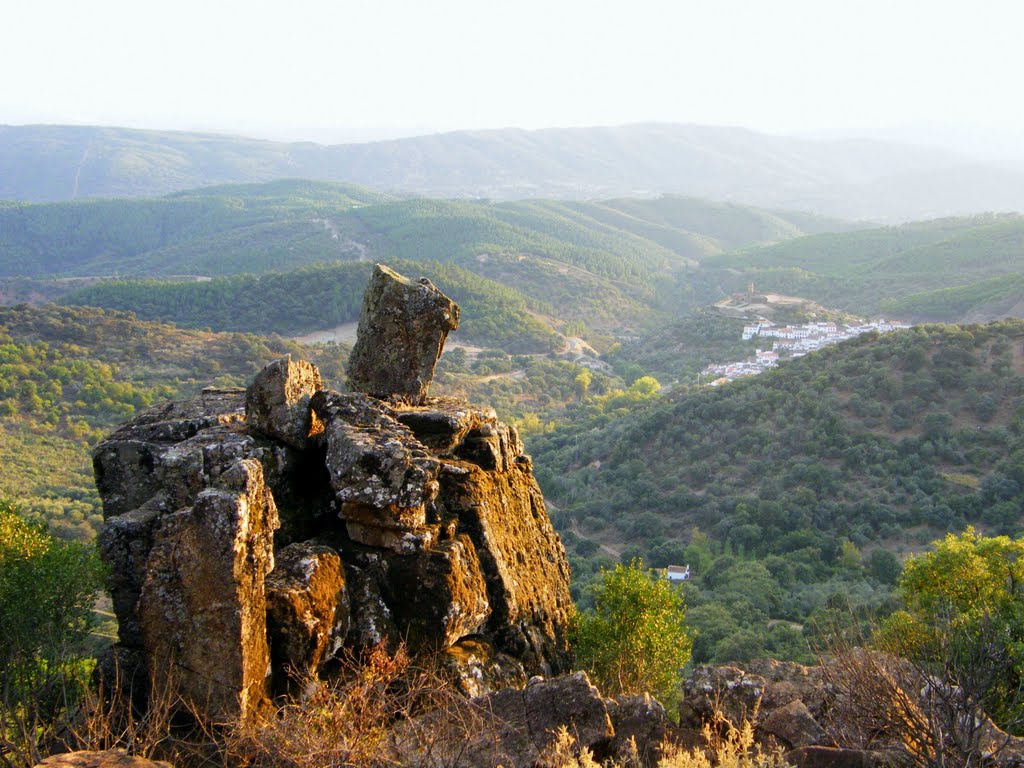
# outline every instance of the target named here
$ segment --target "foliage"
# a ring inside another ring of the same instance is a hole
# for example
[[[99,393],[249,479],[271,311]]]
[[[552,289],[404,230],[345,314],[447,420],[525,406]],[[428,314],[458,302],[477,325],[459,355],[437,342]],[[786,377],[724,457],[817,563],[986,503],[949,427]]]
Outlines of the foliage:
[[[0,624],[3,628],[3,643],[0,647],[0,760],[13,765],[33,765],[41,760],[40,748],[76,704],[87,674],[80,647],[92,627],[92,605],[101,584],[102,572],[97,553],[90,547],[76,543],[63,543],[49,535],[44,527],[28,522],[17,507],[0,499]]]
[[[698,631],[693,657],[699,661],[726,661],[767,654],[808,661],[805,639],[819,618],[845,607],[879,618],[893,610],[892,587],[901,557],[947,531],[973,524],[991,533],[1016,534],[1022,530],[1024,430],[1023,322],[1016,320],[981,326],[922,326],[881,336],[864,336],[784,364],[773,371],[715,389],[677,387],[665,395],[610,414],[601,410],[597,396],[569,409],[554,431],[529,436],[540,486],[556,508],[555,523],[565,538],[574,573],[573,597],[586,607],[588,591],[610,549],[625,562],[640,556],[659,566],[691,563],[693,578],[686,587],[690,622]]]
[[[1020,729],[1024,724],[1024,539],[1012,539],[1006,536],[987,537],[970,528],[958,535],[950,534],[935,543],[935,550],[908,558],[898,587],[907,607],[888,618],[881,628],[879,640],[886,648],[919,664],[924,668],[959,686],[964,696],[977,696],[976,705],[990,714],[1003,728]]]
[[[668,706],[677,700],[681,669],[689,661],[692,642],[685,622],[685,611],[682,596],[669,582],[649,572],[641,561],[635,561],[628,566],[620,565],[603,572],[595,590],[594,611],[576,614],[572,643],[579,664],[589,672],[597,685],[607,694],[651,692]]]

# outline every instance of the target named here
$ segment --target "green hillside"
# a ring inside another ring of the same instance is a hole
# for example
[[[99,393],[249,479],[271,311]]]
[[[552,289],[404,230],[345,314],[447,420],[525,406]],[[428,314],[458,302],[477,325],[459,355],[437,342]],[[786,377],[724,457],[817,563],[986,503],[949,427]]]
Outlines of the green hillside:
[[[692,303],[692,293],[680,288],[677,276],[706,257],[733,248],[848,225],[837,221],[782,213],[676,197],[584,203],[540,201],[494,204],[483,201],[391,199],[363,189],[317,182],[286,181],[267,184],[213,188],[148,200],[98,200],[69,203],[0,205],[0,278],[8,278],[0,292],[13,298],[36,295],[52,298],[79,286],[67,278],[158,278],[182,284],[205,277],[280,274],[315,264],[342,263],[358,271],[352,264],[402,260],[450,264],[519,293],[532,311],[543,312],[557,329],[571,322],[605,332],[642,323],[661,312],[676,312]],[[224,325],[217,315],[229,312],[228,306],[212,307],[202,297],[225,291],[231,280],[208,285],[179,285],[160,288],[166,297],[180,291],[179,306],[193,308],[192,315],[153,313],[155,285],[144,285],[135,304],[126,285],[95,289],[75,298],[195,326],[236,329],[238,325]],[[267,316],[291,322],[241,326],[248,330],[288,332],[316,327],[294,322],[283,312],[270,311]]]
[[[369,261],[308,266],[290,272],[224,277],[201,282],[131,281],[107,281],[65,296],[65,303],[133,311],[140,319],[169,321],[183,327],[205,327],[220,331],[240,331],[262,334],[280,333],[294,335],[357,321],[361,310],[363,293],[373,267]],[[516,353],[538,353],[556,350],[561,344],[554,331],[534,314],[547,308],[498,283],[480,277],[455,265],[432,262],[388,261],[393,268],[403,273],[427,276],[461,306],[464,319],[460,326],[460,339]]]
[[[722,285],[725,290],[743,290],[752,281],[758,290],[803,296],[835,308],[866,316],[886,312],[912,321],[983,321],[1008,316],[1022,294],[1013,291],[1024,275],[1024,215],[991,215],[937,220],[855,232],[820,234],[765,246],[712,255],[703,260],[695,279]]]
[[[758,573],[764,587],[752,623],[783,621],[804,623],[837,599],[875,610],[885,607],[884,552],[913,552],[945,531],[962,529],[968,522],[999,533],[1024,533],[1024,321],[1016,320],[981,326],[923,326],[882,336],[866,336],[784,364],[774,371],[714,389],[675,392],[646,406],[615,411],[595,397],[551,434],[533,437],[530,444],[544,492],[558,509],[557,524],[572,544],[578,591],[584,589],[586,577],[610,550],[624,558],[643,556],[656,565],[689,562],[698,575],[694,600],[701,606],[701,594],[721,604],[723,585],[744,589],[729,573]],[[737,601],[734,615],[747,615]]]

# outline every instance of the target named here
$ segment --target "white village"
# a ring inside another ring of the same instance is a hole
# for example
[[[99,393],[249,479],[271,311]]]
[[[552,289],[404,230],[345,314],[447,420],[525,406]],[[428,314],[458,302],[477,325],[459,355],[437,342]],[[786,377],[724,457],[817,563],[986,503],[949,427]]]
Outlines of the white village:
[[[771,349],[757,349],[754,357],[743,361],[710,365],[701,372],[700,378],[710,386],[717,386],[742,377],[756,375],[776,366],[781,360],[798,358],[818,349],[871,332],[882,333],[912,327],[905,323],[881,319],[853,325],[836,323],[831,321],[781,326],[767,320],[745,325],[742,332],[742,339],[746,341],[756,338],[773,339]]]

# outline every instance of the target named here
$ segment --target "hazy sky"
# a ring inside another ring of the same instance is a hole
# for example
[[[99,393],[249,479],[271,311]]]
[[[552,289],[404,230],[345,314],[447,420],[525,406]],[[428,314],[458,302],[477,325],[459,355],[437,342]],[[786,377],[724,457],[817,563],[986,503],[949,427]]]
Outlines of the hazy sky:
[[[949,123],[996,134],[1012,145],[1024,134],[1024,100],[1020,97],[1024,62],[1024,1],[862,0],[663,0],[537,0],[305,1],[9,0],[0,30],[0,123],[61,122],[230,131],[275,138],[337,141],[465,128],[570,126],[656,121],[741,125],[770,132],[855,133],[909,123]]]

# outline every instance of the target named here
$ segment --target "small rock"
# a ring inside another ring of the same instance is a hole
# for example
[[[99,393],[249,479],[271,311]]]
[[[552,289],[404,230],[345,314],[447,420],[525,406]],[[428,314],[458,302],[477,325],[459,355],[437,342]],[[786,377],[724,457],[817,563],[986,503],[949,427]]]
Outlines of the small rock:
[[[818,745],[826,741],[827,737],[824,730],[813,717],[802,701],[794,700],[784,706],[771,712],[766,718],[762,726],[764,731],[777,737],[791,748]]]
[[[309,435],[323,429],[314,421],[309,405],[310,398],[322,388],[321,376],[316,366],[303,360],[293,362],[290,355],[269,364],[258,373],[246,393],[246,418],[251,430],[280,440],[299,449],[305,448]]]

